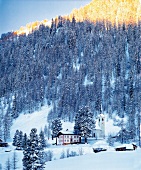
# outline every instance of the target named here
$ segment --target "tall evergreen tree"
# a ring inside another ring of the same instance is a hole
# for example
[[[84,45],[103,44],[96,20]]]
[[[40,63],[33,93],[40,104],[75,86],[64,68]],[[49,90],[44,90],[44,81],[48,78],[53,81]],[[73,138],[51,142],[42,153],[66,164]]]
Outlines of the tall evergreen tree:
[[[13,144],[12,142],[13,146],[17,146],[19,137],[19,132],[20,134],[19,130],[16,130],[15,134],[13,138]]]
[[[28,139],[27,136],[26,132],[23,136],[22,141],[22,147],[24,150],[27,146],[27,141]]]
[[[47,146],[44,134],[45,133],[41,130],[39,134],[39,145],[40,149],[42,149],[46,147]]]
[[[53,138],[54,137],[56,137],[56,146],[57,144],[57,136],[60,130],[61,132],[62,128],[62,124],[60,119],[58,118],[54,120],[53,119],[51,127],[52,131]]]
[[[4,115],[3,126],[3,131],[4,141],[8,141],[6,140],[10,139],[10,128],[12,124],[12,121],[10,113],[7,111],[8,112]]]
[[[22,160],[23,162],[23,168],[24,170],[28,170],[32,169],[34,170],[38,169],[40,170],[44,169],[44,162],[42,162],[42,156],[40,155],[43,155],[43,151],[41,151],[39,145],[39,141],[37,133],[37,129],[36,128],[32,128],[34,129],[31,129],[30,135],[28,140],[27,141],[27,147],[24,149],[23,154],[24,156]]]
[[[22,149],[22,145],[23,137],[23,133],[24,132],[20,131],[18,136],[17,137],[17,147],[19,147],[19,149]]]
[[[82,107],[78,112],[78,114],[76,114],[75,124],[74,128],[75,132],[77,129],[77,134],[79,131],[81,135],[85,137],[85,143],[87,143],[87,137],[90,137],[91,135],[92,130],[95,128],[95,122],[93,117],[93,113],[90,111],[89,107],[85,106],[86,107]]]
[[[51,131],[49,127],[48,125],[48,128],[45,124],[44,131],[44,135],[49,139],[51,136]]]

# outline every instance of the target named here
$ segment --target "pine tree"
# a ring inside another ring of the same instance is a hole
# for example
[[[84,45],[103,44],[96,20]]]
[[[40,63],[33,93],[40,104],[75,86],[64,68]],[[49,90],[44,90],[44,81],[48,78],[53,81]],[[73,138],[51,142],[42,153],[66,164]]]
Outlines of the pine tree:
[[[39,143],[40,147],[39,145],[40,149],[46,148],[44,147],[48,146],[46,145],[46,141],[44,135],[44,131],[43,133],[42,129],[39,135]]]
[[[85,137],[85,143],[87,143],[87,137],[89,137],[90,136],[92,131],[95,127],[95,123],[92,112],[90,111],[89,107],[85,106],[86,107],[82,107],[78,112],[78,114],[76,114],[74,130],[75,132],[77,129],[77,133],[79,131],[81,135]]]
[[[13,154],[11,167],[12,167],[13,170],[14,170],[18,169],[17,165],[18,159],[17,158],[17,154],[14,152]]]
[[[60,119],[55,119],[52,123],[51,130],[52,128],[52,133],[53,137],[56,137],[56,146],[57,144],[57,136],[60,130],[61,132],[62,128],[62,124]]]
[[[17,97],[15,93],[12,106],[12,112],[11,116],[15,119],[18,117],[17,104]]]
[[[33,165],[32,165],[34,161],[32,157],[31,156],[32,153],[34,153],[34,149],[33,152],[31,148],[31,143],[29,139],[27,141],[27,148],[24,149],[23,154],[24,156],[22,160],[23,162],[23,170],[29,170],[27,169],[31,170],[33,167]]]
[[[3,109],[0,109],[0,139],[4,138],[3,137]],[[1,102],[1,101],[0,100],[0,102]],[[0,107],[1,107],[1,106],[0,105]]]
[[[23,137],[23,133],[24,132],[20,131],[18,136],[17,137],[17,147],[20,149],[22,149],[22,145]]]
[[[61,154],[60,159],[64,159],[66,157],[64,149]]]
[[[20,133],[19,130],[16,130],[15,134],[13,138],[13,144],[12,142],[13,146],[17,146],[18,142],[19,134]]]
[[[0,163],[0,170],[2,170],[2,165]]]
[[[4,117],[3,124],[3,131],[4,141],[7,141],[7,139],[10,139],[10,128],[12,124],[12,120],[11,117],[10,112],[7,111],[7,112]]]
[[[11,165],[9,157],[5,164],[5,170],[10,170],[11,169]]]
[[[47,161],[52,161],[53,156],[53,152],[49,150],[47,153]]]
[[[44,134],[48,139],[48,141],[51,136],[51,133],[50,126],[47,127],[45,124],[44,130]]]
[[[28,138],[27,139],[27,134],[25,133],[22,140],[22,147],[24,150],[27,146],[27,142]]]
[[[27,147],[24,149],[23,154],[24,156],[22,160],[23,162],[23,168],[24,170],[28,170],[32,169],[34,170],[38,169],[40,170],[44,169],[44,162],[42,162],[43,158],[42,159],[43,151],[41,151],[39,145],[39,141],[37,133],[37,129],[36,128],[32,128],[34,129],[31,129],[30,135],[28,140],[27,141]]]
[[[109,136],[108,134],[107,144],[108,142],[109,146],[113,146],[114,145],[114,141],[111,134]]]

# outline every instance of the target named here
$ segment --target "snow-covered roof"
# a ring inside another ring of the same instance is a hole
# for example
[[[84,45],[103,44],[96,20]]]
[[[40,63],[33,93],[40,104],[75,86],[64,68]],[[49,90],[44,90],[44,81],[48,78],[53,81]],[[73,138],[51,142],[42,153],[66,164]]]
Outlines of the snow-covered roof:
[[[105,117],[104,114],[101,114],[97,117],[101,117],[104,118]]]
[[[73,131],[65,130],[67,131],[63,130],[59,132],[63,133],[61,134],[74,134]]]
[[[133,145],[131,144],[124,144],[122,145],[121,145],[115,148],[127,147],[125,148],[127,149],[133,149]]]
[[[79,134],[74,134],[73,132],[67,131],[60,131],[57,136],[59,137],[61,135],[81,135]]]

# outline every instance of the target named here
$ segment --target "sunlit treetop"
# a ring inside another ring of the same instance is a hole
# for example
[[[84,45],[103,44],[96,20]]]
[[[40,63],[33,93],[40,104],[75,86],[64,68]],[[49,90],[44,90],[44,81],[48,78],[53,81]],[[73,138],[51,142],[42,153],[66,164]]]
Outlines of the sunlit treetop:
[[[138,23],[139,20],[141,20],[141,4],[140,0],[93,0],[93,1],[84,7],[81,7],[83,8],[76,10],[78,9],[73,10],[71,14],[69,16],[71,19],[74,15],[76,20],[76,21],[80,21],[87,20],[94,22],[99,21],[109,21],[114,24],[118,25],[119,24],[125,23],[126,24],[131,24]]]
[[[126,25],[131,24],[137,24],[140,20],[141,22],[141,0],[92,0],[92,2],[85,6],[80,8],[81,9],[74,9],[70,15],[63,17],[72,20],[73,16],[77,22],[87,20],[91,22],[103,21],[107,21],[118,26],[118,24],[120,24],[125,23]],[[18,30],[14,32],[14,33],[18,35],[23,34],[28,34],[32,32],[33,30],[38,29],[41,24],[50,26],[50,22],[46,20],[42,20],[44,21],[38,21],[31,23],[28,24],[24,27],[22,27]]]

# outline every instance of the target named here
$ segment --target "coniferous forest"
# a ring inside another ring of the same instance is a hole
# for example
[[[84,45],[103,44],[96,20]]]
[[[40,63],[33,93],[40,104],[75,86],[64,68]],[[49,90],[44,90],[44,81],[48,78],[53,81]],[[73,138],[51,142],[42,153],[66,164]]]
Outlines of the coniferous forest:
[[[141,21],[136,24],[120,24],[117,26],[107,21],[104,21],[92,23],[86,20],[81,22],[76,22],[75,16],[70,20],[60,16],[52,21],[51,27],[40,25],[38,29],[27,35],[25,34],[18,36],[14,34],[2,35],[0,42],[0,127],[1,137],[8,140],[9,130],[13,119],[15,119],[21,114],[31,113],[39,109],[44,105],[53,105],[53,108],[48,117],[48,120],[52,120],[58,117],[71,122],[74,120],[75,115],[81,107],[87,105],[96,116],[102,112],[106,113],[112,119],[114,114],[122,118],[127,117],[128,119],[125,127],[131,132],[131,138],[136,140],[139,136],[140,130],[141,94]]]

